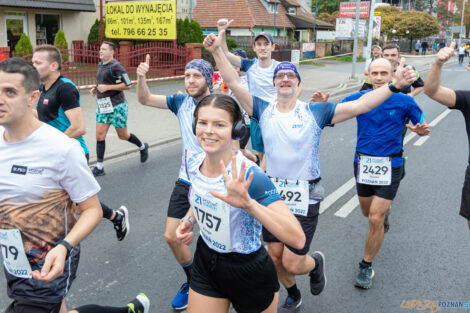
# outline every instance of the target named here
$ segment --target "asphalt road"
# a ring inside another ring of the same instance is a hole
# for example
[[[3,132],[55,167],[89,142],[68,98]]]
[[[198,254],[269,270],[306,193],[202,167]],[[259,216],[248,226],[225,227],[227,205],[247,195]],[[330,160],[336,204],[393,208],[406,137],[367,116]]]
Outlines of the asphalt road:
[[[321,216],[310,251],[321,250],[326,256],[327,287],[319,297],[309,294],[308,276],[301,276],[296,280],[303,294],[303,305],[300,312],[352,312],[356,313],[377,312],[414,312],[417,308],[403,308],[403,301],[423,300],[468,302],[470,285],[470,234],[465,220],[458,215],[461,189],[468,157],[468,145],[464,122],[461,113],[453,111],[432,128],[429,138],[420,146],[414,145],[419,138],[415,137],[406,144],[407,172],[393,205],[390,230],[373,265],[376,275],[372,289],[365,291],[353,287],[362,255],[368,223],[357,207],[344,218],[334,214],[354,202],[355,188],[347,189]],[[141,291],[151,298],[152,312],[172,312],[170,302],[183,281],[184,273],[174,259],[164,240],[165,219],[169,197],[180,166],[181,148],[179,142],[153,149],[146,164],[140,164],[137,153],[107,164],[107,175],[98,179],[103,189],[99,195],[101,200],[115,208],[124,203],[131,212],[131,233],[125,241],[117,243],[111,222],[105,221],[82,243],[82,255],[78,276],[67,298],[70,308],[84,304],[123,305]],[[321,142],[322,183],[328,196],[353,177],[353,157],[356,135],[356,121],[352,120],[324,130]],[[443,78],[445,85],[454,89],[468,89],[468,73],[455,64],[444,69]],[[420,94],[417,100],[425,113],[428,124],[447,109]],[[10,301],[6,295],[6,283],[0,283],[0,310],[4,310]],[[441,307],[441,312],[459,312],[463,309]],[[282,287],[280,301],[284,301],[285,291]],[[424,312],[432,312],[430,308],[424,308]],[[1,272],[0,281],[5,281]]]

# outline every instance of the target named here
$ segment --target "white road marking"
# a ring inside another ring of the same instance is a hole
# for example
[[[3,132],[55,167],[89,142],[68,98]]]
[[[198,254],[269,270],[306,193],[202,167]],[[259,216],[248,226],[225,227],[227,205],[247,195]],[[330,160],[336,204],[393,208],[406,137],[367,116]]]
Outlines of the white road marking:
[[[418,139],[414,144],[414,146],[420,146],[426,142],[429,138],[429,135],[425,136],[423,136]]]
[[[338,210],[334,215],[340,217],[345,218],[359,205],[359,201],[357,195],[354,195],[351,199]]]
[[[333,192],[327,196],[323,202],[321,202],[320,209],[320,214],[321,214],[325,211],[335,202],[345,194],[352,188],[355,186],[355,178],[353,177],[340,187]]]

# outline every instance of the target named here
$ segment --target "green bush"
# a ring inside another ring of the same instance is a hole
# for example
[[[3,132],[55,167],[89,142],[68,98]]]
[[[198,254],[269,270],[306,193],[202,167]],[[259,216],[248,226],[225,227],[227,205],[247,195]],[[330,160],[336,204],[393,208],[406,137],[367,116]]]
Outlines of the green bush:
[[[226,37],[226,41],[229,51],[231,51],[238,48],[239,47],[238,44],[234,38],[230,37]]]
[[[211,52],[207,50],[203,47],[202,49],[201,58],[207,61],[212,64],[213,67],[215,68],[216,63]]]
[[[68,61],[68,56],[66,53],[62,53],[62,50],[68,49],[68,44],[65,37],[65,32],[64,34],[63,30],[60,30],[56,33],[54,41],[54,46],[55,46],[61,51],[62,57],[62,62],[65,63]]]
[[[91,27],[87,40],[88,43],[99,43],[100,41],[100,23],[98,19],[96,19],[94,23]],[[105,26],[105,22],[103,20],[103,27]]]
[[[202,43],[204,39],[202,30],[199,23],[194,20],[190,22],[187,18],[185,20],[177,19],[177,43],[179,46],[183,46],[187,43]]]
[[[29,37],[23,33],[22,33],[19,40],[14,48],[16,57],[22,57],[30,54],[29,59],[31,59],[33,48]]]

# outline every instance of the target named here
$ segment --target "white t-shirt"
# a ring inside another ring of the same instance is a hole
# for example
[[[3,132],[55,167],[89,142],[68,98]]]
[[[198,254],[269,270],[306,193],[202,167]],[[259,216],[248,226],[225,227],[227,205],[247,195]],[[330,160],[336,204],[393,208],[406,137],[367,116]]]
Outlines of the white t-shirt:
[[[271,66],[267,68],[263,68],[259,66],[259,62],[256,58],[254,59],[241,59],[241,71],[246,72],[247,76],[248,85],[248,89],[251,95],[262,99],[269,102],[276,100],[277,93],[273,81],[274,71],[279,62],[273,59]]]
[[[457,49],[459,50],[459,54],[465,54],[466,49],[464,45],[464,47],[461,46]]]
[[[44,262],[44,258],[48,251],[57,245],[75,225],[77,213],[75,203],[85,201],[99,192],[100,188],[89,168],[82,148],[77,140],[68,137],[58,130],[44,123],[43,125],[22,141],[17,143],[9,143],[4,140],[4,128],[0,126],[0,229],[7,230],[16,229],[20,231],[25,253],[29,261],[32,270],[40,270]],[[52,303],[60,303],[67,293],[76,274],[78,266],[79,245],[72,250],[70,257],[66,262],[63,275],[47,284],[33,279],[17,278],[5,272],[8,284],[8,294],[11,298],[20,300],[26,298],[30,301]]]

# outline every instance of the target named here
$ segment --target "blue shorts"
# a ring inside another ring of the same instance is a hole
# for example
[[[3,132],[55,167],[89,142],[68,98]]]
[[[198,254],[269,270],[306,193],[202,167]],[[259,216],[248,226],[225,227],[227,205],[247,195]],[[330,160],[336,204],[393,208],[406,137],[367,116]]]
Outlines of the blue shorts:
[[[264,145],[261,132],[261,128],[259,126],[258,122],[257,122],[252,119],[250,121],[250,132],[252,148],[254,150],[263,153],[265,152]]]

